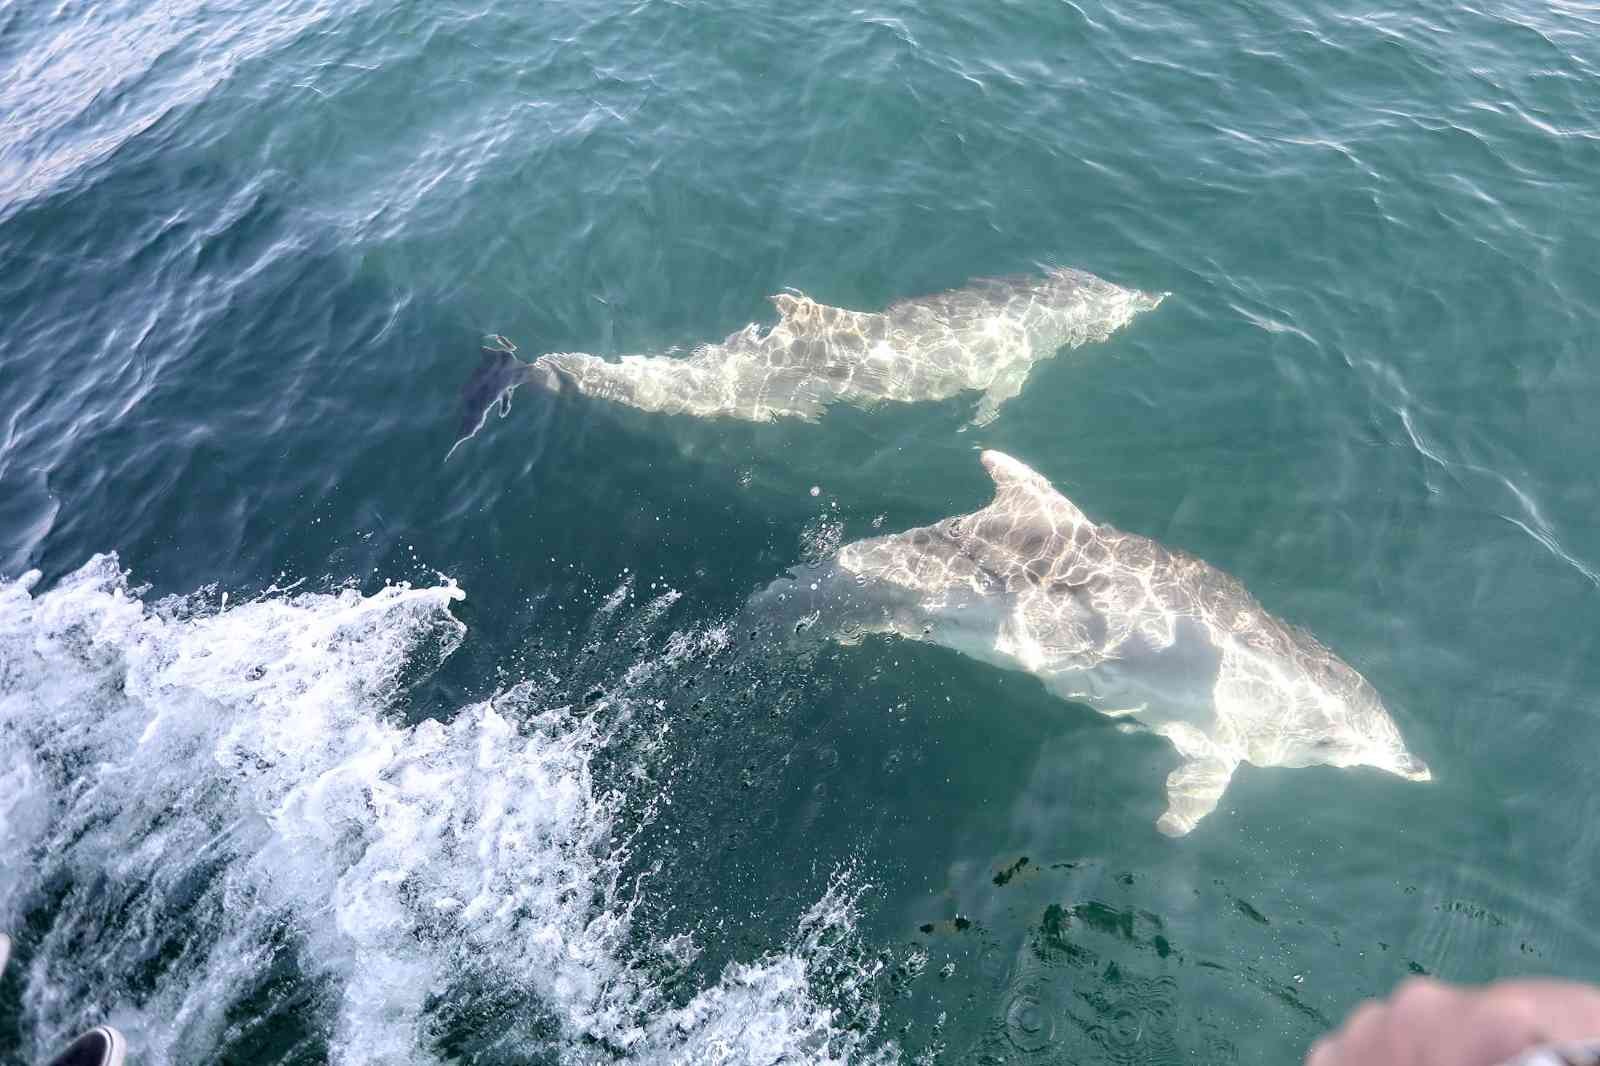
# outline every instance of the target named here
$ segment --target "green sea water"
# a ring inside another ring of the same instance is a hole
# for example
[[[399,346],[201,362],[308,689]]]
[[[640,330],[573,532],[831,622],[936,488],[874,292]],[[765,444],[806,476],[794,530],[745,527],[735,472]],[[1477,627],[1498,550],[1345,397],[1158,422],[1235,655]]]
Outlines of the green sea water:
[[[1290,1063],[1355,1004],[1417,971],[1465,981],[1528,973],[1600,979],[1599,833],[1586,775],[1600,743],[1600,537],[1593,410],[1600,395],[1600,13],[1584,2],[1365,5],[1111,1],[949,4],[229,2],[0,4],[0,781],[0,923],[17,937],[17,958],[0,982],[0,1062],[28,1063],[101,1016],[128,1031],[136,1063],[593,1062]],[[749,594],[830,545],[975,510],[990,498],[977,448],[1020,457],[1093,516],[1208,560],[1364,673],[1435,780],[1420,785],[1367,769],[1240,769],[1215,813],[1176,841],[1155,832],[1172,747],[947,649],[878,638],[750,668],[717,643]],[[790,286],[828,304],[866,309],[1046,262],[1171,296],[1110,339],[1043,362],[992,425],[969,427],[974,396],[764,424],[651,415],[575,396],[513,407],[445,462],[485,333],[540,351],[669,352],[775,319],[766,298]],[[442,589],[448,577],[467,597],[385,600],[387,584]]]

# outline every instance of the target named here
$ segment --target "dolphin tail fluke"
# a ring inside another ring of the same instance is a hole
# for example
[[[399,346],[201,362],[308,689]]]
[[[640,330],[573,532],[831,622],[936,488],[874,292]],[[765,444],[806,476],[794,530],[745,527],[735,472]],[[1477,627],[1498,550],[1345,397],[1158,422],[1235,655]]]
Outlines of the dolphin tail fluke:
[[[492,411],[498,408],[501,418],[509,413],[511,393],[520,385],[529,380],[535,371],[537,364],[525,363],[516,357],[517,346],[502,336],[492,334],[484,346],[482,359],[461,391],[461,412],[457,438],[446,457],[446,462],[464,442],[474,436],[483,427]]]
[[[1176,837],[1186,835],[1202,819],[1216,808],[1238,764],[1237,760],[1223,753],[1199,730],[1187,725],[1172,725],[1158,731],[1174,743],[1183,759],[1182,764],[1167,777],[1168,807],[1157,821],[1157,829],[1165,835]]]

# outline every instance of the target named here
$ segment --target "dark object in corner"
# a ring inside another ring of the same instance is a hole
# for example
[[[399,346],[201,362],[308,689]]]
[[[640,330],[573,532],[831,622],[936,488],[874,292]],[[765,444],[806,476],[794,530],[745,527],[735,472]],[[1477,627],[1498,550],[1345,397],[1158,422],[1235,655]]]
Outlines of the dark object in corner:
[[[122,1066],[126,1052],[126,1042],[121,1033],[109,1026],[102,1025],[90,1030],[77,1038],[60,1054],[50,1062],[48,1066]]]

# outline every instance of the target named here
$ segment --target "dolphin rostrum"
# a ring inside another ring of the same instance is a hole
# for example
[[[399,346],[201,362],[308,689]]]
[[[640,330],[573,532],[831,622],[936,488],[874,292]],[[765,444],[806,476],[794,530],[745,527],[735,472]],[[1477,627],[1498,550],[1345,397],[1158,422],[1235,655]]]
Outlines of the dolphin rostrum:
[[[983,391],[973,422],[980,425],[993,420],[1003,402],[1019,393],[1033,364],[1067,348],[1105,339],[1140,312],[1155,308],[1165,296],[1123,288],[1080,270],[1053,267],[1040,275],[982,280],[940,295],[899,302],[878,313],[831,307],[794,292],[771,297],[781,318],[771,329],[751,324],[718,344],[703,345],[688,358],[632,354],[613,361],[580,353],[550,353],[527,364],[515,358],[515,346],[498,337],[463,392],[462,440],[475,434],[496,404],[504,415],[512,390],[527,382],[555,392],[569,390],[648,411],[761,421],[790,417],[814,421],[829,403],[861,405],[945,399],[965,391]]]
[[[1428,766],[1407,751],[1400,732],[1369,682],[1310,635],[1271,617],[1237,580],[1194,557],[1092,520],[1033,469],[1002,453],[987,450],[981,457],[997,491],[984,509],[925,527],[847,544],[815,571],[778,580],[751,600],[752,610],[794,632],[851,642],[868,633],[888,633],[934,643],[991,664],[1036,675],[1054,695],[1133,722],[1171,740],[1183,761],[1167,780],[1169,805],[1156,824],[1167,835],[1184,835],[1215,808],[1237,766],[1370,765],[1412,780],[1430,780]]]

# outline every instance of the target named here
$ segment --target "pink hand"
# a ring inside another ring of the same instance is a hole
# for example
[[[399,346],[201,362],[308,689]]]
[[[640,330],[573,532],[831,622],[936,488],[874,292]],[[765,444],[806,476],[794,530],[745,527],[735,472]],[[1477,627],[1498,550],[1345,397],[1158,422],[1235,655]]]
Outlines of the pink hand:
[[[1386,1001],[1368,1001],[1357,1008],[1338,1031],[1318,1041],[1308,1053],[1305,1066],[1496,1066],[1536,1044],[1600,1038],[1600,989],[1581,984],[1550,980],[1507,981],[1481,987],[1454,987],[1430,979],[1416,978],[1407,981]]]

